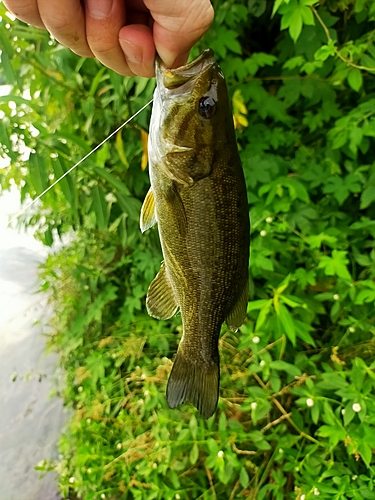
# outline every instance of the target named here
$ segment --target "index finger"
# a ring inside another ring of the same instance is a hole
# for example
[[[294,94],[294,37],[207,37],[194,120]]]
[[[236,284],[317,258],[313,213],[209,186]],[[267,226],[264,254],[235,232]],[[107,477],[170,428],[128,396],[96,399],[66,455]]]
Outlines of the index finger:
[[[143,0],[149,10],[154,20],[153,33],[156,50],[166,66],[171,68],[185,64],[190,50],[195,43],[199,40],[212,23],[214,14],[213,8],[209,0],[195,0],[181,2],[180,0]]]
[[[19,19],[24,22],[41,28],[46,28],[40,16],[38,7],[37,0],[3,0],[5,5],[7,9]]]
[[[53,36],[58,41],[72,50],[79,55],[85,57],[94,57],[86,39],[85,16],[83,7],[80,0],[38,0],[38,7],[40,16],[44,25]]]

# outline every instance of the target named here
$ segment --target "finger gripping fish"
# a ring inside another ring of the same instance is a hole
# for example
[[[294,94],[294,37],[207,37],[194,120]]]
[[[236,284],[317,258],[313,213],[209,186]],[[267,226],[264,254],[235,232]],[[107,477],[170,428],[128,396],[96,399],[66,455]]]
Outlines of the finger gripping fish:
[[[141,215],[141,228],[144,232],[157,222],[164,259],[160,271],[149,287],[146,302],[148,313],[157,319],[168,319],[180,309],[182,318],[183,334],[168,382],[166,395],[169,408],[174,408],[185,402],[191,402],[206,419],[216,411],[219,391],[219,362],[218,343],[221,326],[224,320],[231,329],[237,329],[245,319],[248,295],[249,217],[245,181],[237,148],[229,99],[223,74],[214,59],[212,50],[208,49],[186,66],[171,70],[165,69],[159,61],[156,65],[157,86],[155,90],[149,137],[149,162],[151,186],[143,205]]]

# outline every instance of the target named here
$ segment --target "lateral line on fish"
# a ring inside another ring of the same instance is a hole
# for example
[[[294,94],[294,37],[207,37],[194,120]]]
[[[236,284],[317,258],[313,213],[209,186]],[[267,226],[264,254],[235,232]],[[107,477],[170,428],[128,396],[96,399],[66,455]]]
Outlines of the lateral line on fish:
[[[33,205],[39,200],[50,190],[82,163],[90,156],[102,146],[117,133],[146,108],[153,102],[153,98],[141,108],[121,125],[116,129],[94,148],[69,169],[40,194],[34,199],[25,207],[13,216],[8,222],[7,226],[8,226],[21,215],[24,213]]]

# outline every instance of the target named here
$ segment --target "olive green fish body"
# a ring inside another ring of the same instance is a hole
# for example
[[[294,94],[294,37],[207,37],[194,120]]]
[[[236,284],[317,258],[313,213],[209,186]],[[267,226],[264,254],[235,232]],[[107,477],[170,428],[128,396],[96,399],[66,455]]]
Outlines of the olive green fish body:
[[[219,364],[218,343],[221,326],[224,321],[232,328],[239,328],[246,314],[248,288],[249,220],[245,181],[237,149],[232,117],[224,79],[210,51],[206,51],[189,65],[174,71],[158,68],[157,87],[150,129],[149,157],[151,188],[142,210],[141,223],[143,231],[157,221],[164,259],[161,270],[150,286],[147,298],[147,309],[152,316],[168,319],[180,308],[183,324],[183,334],[167,387],[167,403],[173,408],[186,401],[192,402],[206,419],[213,414],[217,405],[219,386]]]

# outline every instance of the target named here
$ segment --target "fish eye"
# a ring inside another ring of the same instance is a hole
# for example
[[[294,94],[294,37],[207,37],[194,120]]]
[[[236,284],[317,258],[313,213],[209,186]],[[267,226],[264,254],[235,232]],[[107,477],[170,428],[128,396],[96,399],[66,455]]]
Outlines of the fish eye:
[[[208,96],[204,96],[199,100],[198,107],[198,111],[200,115],[204,118],[211,118],[213,115],[215,111],[216,107],[216,102],[212,97]]]

